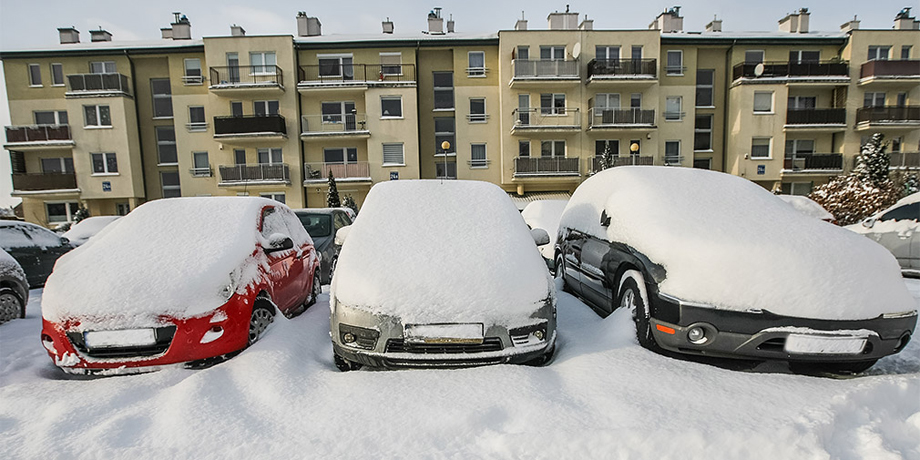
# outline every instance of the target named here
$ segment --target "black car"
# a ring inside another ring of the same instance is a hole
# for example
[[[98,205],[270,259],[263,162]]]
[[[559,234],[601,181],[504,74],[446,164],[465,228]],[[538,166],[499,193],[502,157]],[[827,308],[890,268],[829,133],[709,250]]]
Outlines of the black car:
[[[0,250],[0,323],[8,321],[12,319],[25,317],[25,308],[29,298],[29,287],[24,272],[18,262],[5,251]]]
[[[20,265],[25,272],[30,288],[42,287],[51,272],[57,259],[66,252],[70,251],[73,247],[67,238],[61,237],[45,228],[31,223],[15,221],[0,221],[0,247],[10,254]]]
[[[352,220],[346,212],[340,208],[312,208],[308,209],[299,209],[294,211],[313,240],[316,251],[321,257],[320,275],[322,284],[329,284],[333,276],[341,247],[335,243],[335,237],[338,230],[352,224]]]

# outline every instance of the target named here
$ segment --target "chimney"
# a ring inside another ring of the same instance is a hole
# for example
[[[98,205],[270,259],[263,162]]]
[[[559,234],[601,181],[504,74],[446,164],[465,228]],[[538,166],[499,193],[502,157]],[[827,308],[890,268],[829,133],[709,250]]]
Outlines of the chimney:
[[[385,34],[393,34],[394,32],[394,23],[387,17],[386,21],[382,22],[382,27],[384,35]]]
[[[548,26],[550,30],[577,30],[578,18],[579,14],[576,12],[570,12],[569,5],[566,5],[566,9],[565,13],[554,12],[549,14],[547,18],[548,22]]]
[[[318,18],[314,17],[308,17],[305,12],[301,11],[296,15],[298,35],[301,37],[318,36],[322,35],[321,30],[321,24]]]
[[[905,7],[897,14],[894,23],[894,29],[899,30],[916,30],[920,29],[920,21],[918,21],[913,17],[910,16],[910,11],[911,7]]]
[[[443,29],[443,19],[441,16],[441,7],[435,7],[428,15],[428,32],[426,33],[440,35],[444,34]]]
[[[524,11],[522,11],[522,15],[521,19],[517,20],[515,26],[514,25],[514,30],[527,30],[527,21],[524,17]]]
[[[587,13],[584,20],[580,23],[579,28],[581,30],[593,30],[593,20],[588,19]]]
[[[675,6],[666,10],[657,16],[655,20],[649,25],[648,29],[653,30],[658,30],[664,33],[683,32],[683,17],[679,15],[680,6]]]
[[[455,31],[455,22],[452,18],[452,14],[451,14],[448,21],[447,22],[447,33],[454,33]]]
[[[808,33],[809,27],[809,18],[810,14],[807,8],[801,8],[800,10],[794,13],[787,14],[784,18],[779,21],[779,30],[784,32],[793,33]]]
[[[858,30],[860,22],[855,15],[853,19],[841,25],[840,28],[841,32],[847,33],[853,30]]]
[[[79,35],[79,31],[73,27],[68,28],[58,28],[60,39],[60,44],[71,44],[80,42]]]
[[[722,20],[717,19],[715,15],[714,18],[711,22],[706,25],[706,32],[722,32]]]
[[[112,39],[112,34],[105,30],[100,26],[98,30],[90,30],[91,38],[91,42],[102,42],[100,41],[110,42]]]
[[[240,26],[236,24],[232,24],[230,28],[231,32],[231,36],[238,37],[245,36],[246,31]]]
[[[173,37],[173,32],[171,27],[169,28],[161,28],[161,33],[162,39],[172,39]]]
[[[175,18],[175,22],[171,24],[172,30],[172,40],[191,40],[191,30],[190,32],[191,24],[187,17],[179,12],[173,12]]]

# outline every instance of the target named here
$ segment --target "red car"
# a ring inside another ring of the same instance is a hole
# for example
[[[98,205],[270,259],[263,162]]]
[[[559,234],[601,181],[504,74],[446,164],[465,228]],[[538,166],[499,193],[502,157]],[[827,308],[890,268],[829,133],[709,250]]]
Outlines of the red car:
[[[111,225],[83,245],[59,259],[44,289],[42,303],[43,327],[41,340],[55,364],[68,373],[132,373],[174,365],[201,367],[231,356],[257,340],[266,330],[277,312],[293,317],[315,301],[320,291],[318,260],[312,240],[289,207],[269,199],[243,197],[167,198],[146,203]]]

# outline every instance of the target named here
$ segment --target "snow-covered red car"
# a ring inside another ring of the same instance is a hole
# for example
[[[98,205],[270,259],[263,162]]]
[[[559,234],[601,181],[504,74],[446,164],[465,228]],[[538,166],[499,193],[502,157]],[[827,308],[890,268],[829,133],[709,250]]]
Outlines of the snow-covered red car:
[[[288,206],[265,198],[233,197],[159,199],[142,205],[59,260],[44,289],[42,303],[43,328],[41,340],[55,364],[70,373],[122,373],[144,371],[170,365],[198,366],[210,364],[241,350],[261,337],[277,312],[290,317],[314,302],[320,291],[318,261],[310,237]]]
[[[620,308],[633,310],[639,342],[647,348],[685,354],[754,360],[784,360],[796,371],[860,372],[881,358],[904,349],[918,322],[916,304],[901,278],[898,264],[883,248],[851,232],[804,215],[747,179],[716,172],[682,168],[627,166],[608,169],[587,179],[576,189],[561,219],[556,251],[557,277],[561,277],[565,287],[586,300],[603,317]]]

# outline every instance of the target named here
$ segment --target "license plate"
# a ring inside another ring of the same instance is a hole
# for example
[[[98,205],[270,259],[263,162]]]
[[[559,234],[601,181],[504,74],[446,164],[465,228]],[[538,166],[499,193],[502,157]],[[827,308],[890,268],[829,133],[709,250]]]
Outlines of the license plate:
[[[483,325],[480,323],[461,323],[459,324],[414,324],[406,325],[404,333],[407,342],[414,343],[466,343],[479,344],[483,342]]]
[[[828,336],[810,335],[792,334],[787,337],[785,344],[785,352],[792,354],[814,354],[837,355],[851,355],[861,353],[867,341],[866,337],[850,336]]]
[[[109,348],[139,346],[152,345],[156,343],[154,329],[149,328],[143,329],[110,330],[106,331],[90,331],[84,332],[84,341],[87,348]]]

